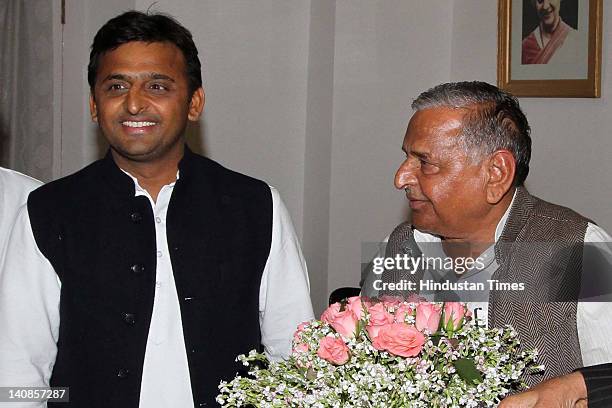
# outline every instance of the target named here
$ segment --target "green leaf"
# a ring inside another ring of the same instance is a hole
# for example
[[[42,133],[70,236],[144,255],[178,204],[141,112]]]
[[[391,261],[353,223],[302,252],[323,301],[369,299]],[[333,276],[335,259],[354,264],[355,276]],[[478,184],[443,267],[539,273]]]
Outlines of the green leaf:
[[[364,323],[360,318],[357,322],[355,333],[355,336],[359,336],[364,327]]]
[[[481,373],[477,369],[474,360],[469,358],[462,358],[452,362],[459,376],[468,384],[473,385],[480,383],[483,379]]]
[[[445,327],[445,330],[450,333],[454,332],[455,326],[454,328],[453,316],[452,312]],[[446,318],[445,316],[444,318]]]

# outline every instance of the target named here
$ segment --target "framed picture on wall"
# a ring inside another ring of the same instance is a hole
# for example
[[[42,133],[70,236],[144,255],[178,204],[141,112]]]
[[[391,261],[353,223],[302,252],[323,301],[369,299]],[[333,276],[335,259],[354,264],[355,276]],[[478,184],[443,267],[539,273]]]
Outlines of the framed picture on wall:
[[[498,21],[498,86],[517,96],[546,97],[600,97],[601,82],[602,0],[499,0]]]

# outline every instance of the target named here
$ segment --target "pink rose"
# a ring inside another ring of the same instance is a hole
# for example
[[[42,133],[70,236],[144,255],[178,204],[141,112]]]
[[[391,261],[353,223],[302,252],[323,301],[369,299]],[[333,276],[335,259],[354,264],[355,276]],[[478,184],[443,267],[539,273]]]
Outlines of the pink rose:
[[[416,308],[416,318],[415,325],[417,329],[422,331],[427,329],[430,333],[434,333],[438,331],[441,315],[441,306],[435,304],[429,303],[419,303]]]
[[[465,307],[462,303],[458,302],[446,302],[444,305],[444,327],[448,330],[452,331],[457,330],[461,328],[463,323],[463,319],[465,315]]]
[[[378,335],[372,342],[373,347],[379,350],[385,350],[394,355],[405,357],[413,357],[418,355],[421,351],[426,340],[426,337],[414,327],[403,323],[394,323],[383,326],[379,331]]]
[[[408,304],[404,303],[403,303],[396,309],[395,314],[395,322],[400,323],[401,323],[405,322],[406,317],[411,316],[412,316],[413,312],[413,310]]]
[[[358,296],[354,296],[347,299],[346,308],[352,311],[355,316],[360,320],[363,316],[364,308],[368,308],[370,306],[370,302]]]
[[[297,329],[294,333],[293,337],[295,341],[299,341],[300,339],[300,335],[304,330],[309,325],[310,321],[300,323],[297,327]]]
[[[369,325],[365,328],[369,336],[372,340],[378,336],[378,334],[379,330],[383,327],[382,325],[378,326],[373,326]]]
[[[343,311],[339,311],[341,307],[340,303],[334,303],[327,308],[323,313],[321,317],[321,320],[327,323],[338,333],[347,338],[351,338],[355,336],[358,319],[352,311],[347,308]]]
[[[309,347],[308,344],[304,343],[299,343],[293,346],[292,353],[293,354],[303,353],[309,351]]]
[[[368,310],[370,314],[369,322],[366,328],[368,333],[372,339],[378,335],[378,330],[383,326],[394,322],[394,316],[388,312],[384,304],[382,303],[378,303],[373,306],[371,306]]]
[[[343,340],[338,338],[332,337],[325,337],[320,340],[317,355],[321,358],[336,365],[341,365],[346,363],[349,359],[349,350]]]
[[[392,314],[388,312],[384,304],[382,303],[377,303],[368,309],[370,315],[369,322],[370,325],[382,325],[394,322],[394,318]]]

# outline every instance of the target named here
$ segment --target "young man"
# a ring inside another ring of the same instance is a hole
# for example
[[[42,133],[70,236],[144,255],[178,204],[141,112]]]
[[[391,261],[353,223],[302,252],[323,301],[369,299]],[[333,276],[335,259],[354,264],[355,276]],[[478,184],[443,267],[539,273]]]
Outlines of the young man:
[[[191,152],[184,144],[186,122],[198,120],[205,104],[198,53],[189,31],[169,17],[130,11],[110,20],[95,34],[88,70],[91,118],[97,123],[111,147],[105,158],[64,179],[52,182],[32,195],[17,221],[8,250],[0,284],[0,386],[69,386],[71,402],[61,407],[189,407],[213,406],[219,380],[230,380],[240,368],[234,357],[262,345],[272,358],[281,358],[289,354],[292,334],[299,322],[312,318],[307,271],[289,216],[276,190],[265,183],[234,172]]]

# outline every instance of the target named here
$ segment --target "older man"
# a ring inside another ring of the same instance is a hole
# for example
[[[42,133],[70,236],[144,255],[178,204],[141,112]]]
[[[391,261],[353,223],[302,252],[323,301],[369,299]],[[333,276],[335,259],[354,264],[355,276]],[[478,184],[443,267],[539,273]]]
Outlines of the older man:
[[[18,216],[7,251],[0,282],[0,386],[69,386],[69,403],[57,403],[63,407],[198,407],[214,405],[220,379],[231,379],[240,368],[234,357],[262,345],[270,356],[278,359],[290,354],[292,334],[299,323],[312,317],[306,268],[289,215],[277,191],[261,181],[236,173],[187,149],[184,137],[187,121],[197,121],[205,104],[197,49],[188,30],[170,17],[131,11],[111,19],[98,32],[93,41],[88,70],[91,116],[111,146],[106,156],[71,176],[49,183],[29,196],[28,204]]]
[[[406,156],[395,177],[396,188],[405,190],[412,214],[411,223],[400,224],[389,238],[385,256],[395,259],[404,254],[424,261],[416,268],[385,268],[382,276],[371,273],[363,289],[366,295],[388,294],[392,295],[425,294],[434,300],[472,300],[484,323],[492,327],[510,324],[518,330],[523,346],[540,350],[540,361],[547,367],[544,375],[528,375],[525,379],[530,386],[546,378],[564,374],[583,365],[612,361],[612,346],[608,343],[612,332],[612,313],[606,304],[577,302],[582,286],[583,253],[591,258],[595,252],[598,263],[609,262],[612,254],[608,246],[596,243],[612,241],[605,231],[573,211],[541,200],[531,195],[522,185],[528,175],[531,150],[530,127],[515,98],[491,85],[480,82],[461,82],[440,85],[420,95],[412,105],[416,111],[409,123],[402,148]],[[441,267],[429,261],[444,257],[453,262],[470,258],[474,261],[466,268]],[[458,289],[443,292],[430,288],[430,283],[445,283]],[[471,284],[476,291],[463,290],[458,283]],[[583,242],[595,242],[595,250]]]

